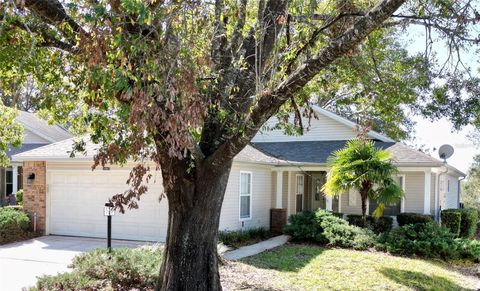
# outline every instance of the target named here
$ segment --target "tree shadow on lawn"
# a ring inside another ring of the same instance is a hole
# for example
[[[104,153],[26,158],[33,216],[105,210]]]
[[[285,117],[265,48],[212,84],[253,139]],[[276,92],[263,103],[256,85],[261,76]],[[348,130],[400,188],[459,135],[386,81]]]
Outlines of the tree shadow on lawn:
[[[391,268],[382,268],[380,271],[383,275],[400,284],[409,287],[413,288],[416,290],[470,290],[462,287],[453,282],[449,279],[442,277],[433,275],[431,276],[418,272],[402,270]]]
[[[242,259],[241,262],[258,268],[275,270],[283,272],[298,272],[318,256],[323,253],[325,249],[321,247],[313,245],[297,245],[299,244],[292,245],[288,244],[269,251],[267,251],[255,256]]]

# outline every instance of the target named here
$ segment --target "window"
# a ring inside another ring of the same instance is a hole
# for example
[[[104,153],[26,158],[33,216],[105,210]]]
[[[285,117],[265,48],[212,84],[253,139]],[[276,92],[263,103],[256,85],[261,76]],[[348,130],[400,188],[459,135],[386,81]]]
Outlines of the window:
[[[398,202],[394,204],[386,205],[385,206],[383,214],[385,216],[395,216],[401,212],[402,210],[402,201]],[[404,177],[403,175],[399,175],[394,177],[393,178],[398,185],[405,191],[405,186]],[[373,213],[379,204],[375,201],[369,198],[369,214],[373,214]]]
[[[450,192],[450,181],[448,178],[447,183],[447,192]]]
[[[302,175],[297,175],[296,178],[296,211],[297,213],[303,211],[303,204],[304,184],[304,176]]]
[[[252,173],[250,172],[240,172],[240,220],[246,220],[251,218],[251,205],[252,185]]]
[[[13,172],[11,168],[7,168],[5,172],[5,176],[6,194],[8,195],[12,194],[13,190]]]

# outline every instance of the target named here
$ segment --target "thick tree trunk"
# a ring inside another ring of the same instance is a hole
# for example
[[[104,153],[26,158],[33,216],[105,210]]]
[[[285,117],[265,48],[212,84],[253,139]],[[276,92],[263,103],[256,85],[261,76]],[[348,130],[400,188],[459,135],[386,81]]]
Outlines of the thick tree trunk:
[[[166,190],[169,204],[169,222],[163,261],[156,290],[221,290],[217,256],[217,241],[220,213],[231,167],[231,161],[225,161],[221,165],[196,167],[194,178],[182,167],[175,169],[162,169],[164,178],[170,175],[174,176],[176,180],[171,189]]]

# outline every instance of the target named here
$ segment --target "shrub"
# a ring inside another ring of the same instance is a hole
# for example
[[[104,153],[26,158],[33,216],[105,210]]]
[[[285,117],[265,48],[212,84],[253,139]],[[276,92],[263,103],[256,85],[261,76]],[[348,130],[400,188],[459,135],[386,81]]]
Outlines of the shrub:
[[[320,225],[316,222],[314,213],[310,211],[304,211],[297,214],[294,214],[289,217],[289,223],[284,228],[284,233],[289,234],[293,240],[300,241],[316,241],[322,243],[326,243],[325,238],[322,239],[321,235],[322,231]]]
[[[459,210],[461,214],[460,237],[469,239],[474,237],[476,233],[478,220],[478,212],[474,209],[469,208],[471,209],[459,209]]]
[[[367,223],[366,227],[373,231],[373,232],[378,234],[386,232],[391,230],[393,225],[393,218],[391,217],[385,216],[379,217],[381,218],[376,219],[372,216],[367,216],[366,219],[366,223]],[[355,226],[362,227],[363,225],[362,216],[360,215],[347,215],[347,219],[350,224]]]
[[[334,215],[330,212],[325,210],[320,209],[315,212],[305,212],[289,217],[290,225],[285,227],[285,232],[293,237],[296,241],[312,241],[333,246],[344,247],[352,247],[356,249],[366,249],[373,246],[375,237],[371,231],[354,226],[349,225],[347,221]]]
[[[71,273],[60,274],[55,276],[44,276],[39,279],[35,288],[30,290],[116,290],[120,287],[123,290],[139,290],[152,289],[155,285],[158,275],[162,252],[161,249],[155,248],[124,249],[114,249],[110,254],[104,249],[98,249],[81,255],[74,258],[72,265],[73,269]]]
[[[380,243],[379,248],[394,254],[407,255],[413,255],[436,258],[449,259],[453,259],[459,257],[459,250],[458,245],[455,239],[455,235],[450,232],[447,228],[440,226],[434,222],[410,224],[394,229],[388,233],[380,237],[379,242]]]
[[[399,226],[402,226],[410,224],[415,224],[419,223],[424,224],[433,221],[433,217],[429,215],[424,215],[416,213],[412,213],[404,212],[406,213],[401,213],[396,216],[397,220]]]
[[[237,248],[238,247],[263,240],[271,237],[271,233],[263,228],[253,228],[245,230],[237,231],[220,231],[218,237],[219,241],[225,245]]]
[[[477,263],[480,259],[480,241],[474,240],[462,239],[458,239],[457,242],[459,243],[460,247],[460,254],[462,258],[476,261]]]
[[[30,220],[25,212],[9,207],[0,208],[0,244],[12,242],[23,239],[27,236],[27,232],[29,225]]]
[[[15,198],[18,205],[23,205],[23,197],[24,193],[23,189],[20,190],[15,193]]]
[[[450,232],[454,234],[458,237],[460,233],[461,219],[461,213],[455,209],[447,209],[449,210],[445,210],[441,211],[441,224],[450,230]]]
[[[332,212],[332,215],[336,217],[341,218],[343,219],[344,217],[344,213],[336,212]]]

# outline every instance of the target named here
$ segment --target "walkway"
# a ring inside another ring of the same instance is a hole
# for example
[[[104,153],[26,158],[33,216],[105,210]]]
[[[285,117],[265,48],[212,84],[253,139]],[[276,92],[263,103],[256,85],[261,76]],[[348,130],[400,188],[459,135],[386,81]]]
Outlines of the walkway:
[[[286,243],[291,238],[286,235],[281,235],[252,245],[241,247],[235,250],[224,253],[224,258],[230,260],[237,260],[258,254],[264,251],[272,249],[282,245]]]

